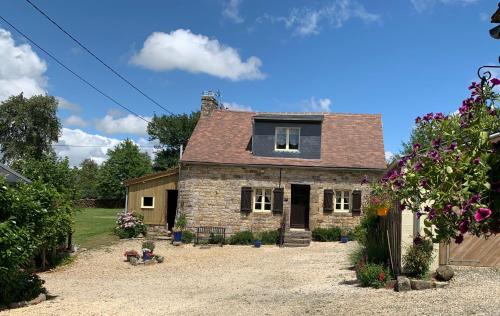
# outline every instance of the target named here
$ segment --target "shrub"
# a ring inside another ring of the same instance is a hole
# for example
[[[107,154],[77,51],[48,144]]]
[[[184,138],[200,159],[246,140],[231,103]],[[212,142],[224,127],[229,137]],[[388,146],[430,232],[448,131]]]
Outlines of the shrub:
[[[412,277],[421,278],[425,276],[429,270],[433,258],[432,254],[433,250],[433,244],[431,240],[427,238],[422,238],[418,235],[414,240],[413,245],[409,246],[406,251],[405,255],[403,257],[403,268],[406,274]]]
[[[384,266],[379,264],[368,263],[366,264],[361,264],[357,266],[356,270],[356,274],[357,278],[360,282],[363,287],[370,287],[379,288],[384,286],[386,282],[390,279],[390,272]]]
[[[312,231],[312,239],[315,241],[323,242],[332,241],[339,241],[341,236],[341,228],[337,227],[332,227],[334,228],[317,228]]]
[[[218,234],[210,233],[209,239],[208,242],[210,244],[225,244],[225,240],[222,234]]]
[[[350,253],[349,254],[349,262],[350,262],[352,266],[356,267],[357,265],[362,264],[365,262],[366,262],[366,249],[362,246],[358,246]]]
[[[186,214],[180,214],[175,221],[175,225],[173,229],[175,231],[183,231],[186,229],[187,225],[187,219],[185,215]]]
[[[251,231],[243,231],[236,233],[230,237],[229,242],[229,244],[234,245],[251,245],[253,242],[253,235]]]
[[[6,282],[0,282],[0,285],[2,289],[0,292],[0,305],[6,305],[15,302],[25,301],[33,299],[37,297],[41,293],[47,293],[45,288],[43,287],[44,281],[39,278],[36,274],[27,271],[21,270],[9,275],[10,281]]]
[[[194,233],[188,230],[184,230],[182,234],[182,240],[181,238],[182,243],[186,244],[190,244],[194,239],[195,236]]]
[[[260,238],[262,244],[267,245],[275,245],[278,243],[279,239],[279,230],[271,230],[269,231],[264,231],[260,232],[258,237]]]
[[[116,220],[117,225],[115,228],[115,232],[121,239],[126,238],[133,238],[139,236],[141,233],[146,236],[147,231],[147,227],[143,222],[143,218],[142,214],[135,213],[129,213],[125,211],[117,214],[117,222]]]
[[[152,252],[153,252],[155,248],[155,243],[151,240],[149,240],[142,243],[142,249],[148,249]]]

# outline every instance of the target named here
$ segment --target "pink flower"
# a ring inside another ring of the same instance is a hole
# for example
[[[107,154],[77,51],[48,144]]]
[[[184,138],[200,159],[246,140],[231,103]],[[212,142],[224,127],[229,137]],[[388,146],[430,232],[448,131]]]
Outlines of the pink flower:
[[[455,243],[457,244],[461,244],[463,242],[464,238],[462,234],[459,234],[459,235],[455,237]]]
[[[485,219],[490,217],[492,212],[490,209],[486,208],[479,208],[476,212],[474,216],[475,220],[478,222],[485,220]]]
[[[459,224],[458,228],[461,234],[465,234],[468,231],[469,227],[469,221],[465,220],[463,221]]]
[[[494,78],[489,81],[492,83],[492,87],[497,86],[495,85],[500,85],[500,79],[496,78]]]

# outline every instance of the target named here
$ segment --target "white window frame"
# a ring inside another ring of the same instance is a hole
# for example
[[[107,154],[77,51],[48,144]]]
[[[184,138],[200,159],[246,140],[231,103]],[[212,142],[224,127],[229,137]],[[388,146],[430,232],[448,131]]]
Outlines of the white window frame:
[[[299,127],[276,127],[275,130],[275,151],[297,152],[301,151],[300,150],[300,140],[301,128]],[[298,130],[298,148],[296,149],[290,149],[289,146],[289,140],[290,130],[292,130],[293,129]],[[285,129],[286,131],[286,148],[282,149],[283,148],[277,148],[278,144],[277,143],[278,139],[277,137],[279,128],[280,129]]]
[[[273,205],[273,189],[269,187],[254,187],[252,193],[252,208],[254,212],[261,213],[268,213],[272,211]],[[257,193],[256,195],[256,190],[260,190],[258,189],[263,190],[263,195],[265,198],[265,190],[269,190],[270,192],[271,201],[270,208],[269,210],[265,210],[265,206],[264,199],[261,204],[261,208],[260,209],[256,209],[255,207],[256,203],[256,199]]]
[[[334,212],[340,212],[347,213],[351,211],[352,203],[352,190],[342,189],[337,189],[339,190],[334,190]],[[337,208],[337,196],[339,192],[341,195],[341,208]],[[349,197],[348,207],[346,210],[345,206],[344,199],[346,193],[347,193]]]
[[[154,196],[142,196],[141,199],[141,208],[146,209],[153,209],[155,204],[155,198]],[[144,199],[145,197],[148,198],[152,198],[152,206],[145,206],[144,203]]]

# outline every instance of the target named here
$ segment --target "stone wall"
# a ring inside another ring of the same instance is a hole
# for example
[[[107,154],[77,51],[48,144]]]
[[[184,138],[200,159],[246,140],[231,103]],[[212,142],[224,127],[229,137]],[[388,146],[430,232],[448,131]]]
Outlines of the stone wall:
[[[291,205],[291,184],[303,184],[310,185],[310,195],[309,228],[338,226],[345,227],[353,227],[359,223],[360,216],[354,216],[350,213],[323,212],[323,203],[324,189],[343,190],[362,190],[363,205],[369,193],[369,186],[360,184],[365,175],[371,180],[379,179],[383,172],[369,171],[352,171],[303,168],[281,168],[281,185],[284,189],[284,198],[283,213],[263,213],[255,212],[245,213],[240,211],[241,188],[245,186],[256,187],[278,187],[280,183],[280,168],[264,167],[243,167],[215,165],[183,164],[180,172],[178,209],[185,214],[188,220],[188,227],[207,226],[225,226],[229,235],[239,231],[249,230],[256,231],[278,229],[284,214],[287,227],[289,227],[289,217]]]

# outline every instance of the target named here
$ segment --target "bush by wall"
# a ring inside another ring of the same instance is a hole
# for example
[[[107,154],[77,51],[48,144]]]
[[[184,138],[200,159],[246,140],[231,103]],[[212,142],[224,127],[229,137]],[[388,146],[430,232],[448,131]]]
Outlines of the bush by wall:
[[[189,244],[193,242],[195,236],[194,233],[188,230],[186,230],[182,232],[182,243],[187,244]]]
[[[269,231],[264,231],[257,234],[253,237],[257,237],[260,238],[262,244],[267,245],[276,245],[279,241],[279,230],[271,230]]]
[[[341,228],[339,227],[335,227],[331,228],[317,228],[312,231],[312,239],[315,241],[324,242],[339,241],[341,236]]]
[[[229,244],[234,245],[250,245],[253,243],[254,237],[251,231],[243,231],[233,234],[229,239]]]
[[[402,259],[403,259],[403,269],[408,276],[419,278],[423,278],[429,271],[430,266],[432,262],[433,256],[433,245],[432,241],[428,238],[422,238],[418,235],[414,240],[413,244],[407,248],[406,252]]]

